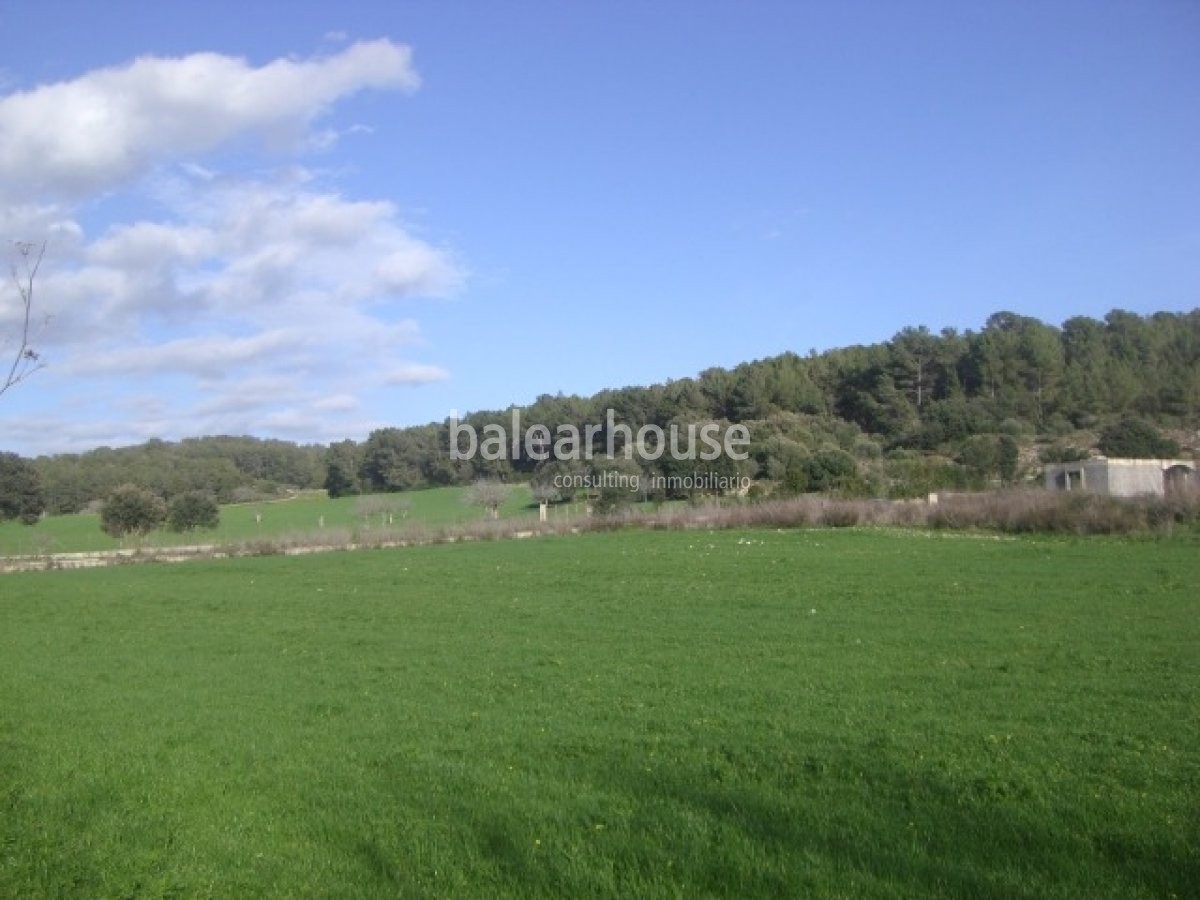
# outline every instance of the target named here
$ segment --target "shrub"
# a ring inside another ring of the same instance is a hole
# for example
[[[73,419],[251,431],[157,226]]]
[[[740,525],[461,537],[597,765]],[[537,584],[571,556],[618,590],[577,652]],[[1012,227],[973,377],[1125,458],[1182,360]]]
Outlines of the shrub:
[[[1178,444],[1162,435],[1154,426],[1134,417],[1126,417],[1102,431],[1098,441],[1098,447],[1103,454],[1110,457],[1127,458],[1169,458],[1177,455],[1180,450]]]
[[[46,506],[44,493],[38,473],[32,464],[14,453],[0,453],[0,522],[9,519],[17,519],[27,525],[35,525]]]
[[[616,515],[630,508],[632,504],[632,497],[630,491],[615,487],[609,487],[600,491],[593,504],[593,508],[597,515],[609,517]]]
[[[958,456],[958,462],[970,470],[979,478],[986,478],[998,470],[998,441],[993,435],[973,435],[965,441]]]
[[[1016,479],[1019,467],[1019,446],[1016,440],[1009,435],[1003,434],[997,440],[997,465],[999,474],[1003,482],[1010,483]]]
[[[214,498],[208,493],[201,491],[191,491],[176,496],[171,502],[167,516],[168,527],[172,530],[178,532],[192,531],[198,528],[213,529],[219,525],[219,508]]]
[[[858,480],[858,468],[855,459],[843,450],[832,448],[826,448],[801,461],[795,461],[789,465],[784,477],[784,492],[795,494],[853,490]]]
[[[829,505],[823,512],[821,519],[824,525],[837,528],[857,526],[861,522],[863,510],[859,504],[844,502]]]
[[[151,492],[132,484],[126,484],[116,488],[106,500],[100,514],[100,526],[107,534],[119,538],[131,534],[145,534],[162,524],[167,515],[167,506],[161,498]]]
[[[1039,460],[1043,463],[1065,463],[1083,460],[1088,458],[1088,453],[1073,445],[1055,442],[1039,450]]]
[[[852,451],[854,456],[859,459],[868,460],[872,460],[879,459],[882,455],[882,449],[877,442],[865,438],[861,438],[856,441]]]
[[[948,460],[929,457],[918,457],[906,460],[895,459],[887,461],[883,467],[887,495],[893,498],[924,498],[930,493],[942,490],[960,491],[971,487],[975,480],[966,468]]]

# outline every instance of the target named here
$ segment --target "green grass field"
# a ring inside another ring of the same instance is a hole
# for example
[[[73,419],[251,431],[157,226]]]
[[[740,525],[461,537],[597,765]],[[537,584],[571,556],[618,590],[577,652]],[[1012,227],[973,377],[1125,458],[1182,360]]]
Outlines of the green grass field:
[[[322,495],[270,502],[222,506],[219,528],[179,534],[162,529],[142,538],[127,540],[124,545],[161,546],[204,543],[219,544],[302,535],[318,539],[322,531],[358,531],[382,528],[384,524],[378,514],[366,519],[358,513],[359,497],[328,499]],[[30,527],[14,521],[0,522],[0,555],[106,550],[121,547],[123,543],[103,533],[96,515],[52,516]],[[409,503],[404,519],[397,514],[391,528],[398,531],[414,527],[438,527],[483,519],[482,511],[463,502],[464,488],[446,487],[386,496]],[[512,494],[500,511],[504,518],[526,517],[535,521],[538,512],[531,505],[528,485],[514,485]]]
[[[1200,897],[1200,542],[1193,536],[1166,541],[1019,539],[858,530],[624,532],[459,545],[4,576],[0,580],[0,897],[274,897],[729,896],[1064,898]]]

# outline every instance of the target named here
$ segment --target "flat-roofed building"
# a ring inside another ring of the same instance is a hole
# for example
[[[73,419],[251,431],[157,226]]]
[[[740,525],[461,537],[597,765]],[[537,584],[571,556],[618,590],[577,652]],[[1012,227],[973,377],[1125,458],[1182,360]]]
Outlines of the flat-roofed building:
[[[1083,491],[1114,496],[1165,495],[1171,491],[1197,487],[1196,461],[1180,459],[1129,459],[1098,457],[1074,462],[1050,464],[1045,467],[1045,486],[1053,490]]]

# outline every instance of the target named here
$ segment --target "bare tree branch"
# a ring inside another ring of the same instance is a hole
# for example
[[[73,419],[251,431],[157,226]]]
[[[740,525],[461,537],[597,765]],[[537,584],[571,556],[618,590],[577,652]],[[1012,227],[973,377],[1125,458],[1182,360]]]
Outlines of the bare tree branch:
[[[21,308],[16,351],[4,379],[0,383],[0,396],[45,366],[39,353],[30,346],[34,288],[35,279],[46,249],[46,243],[14,242],[15,249],[21,258],[21,270],[15,262],[10,271],[20,299]]]

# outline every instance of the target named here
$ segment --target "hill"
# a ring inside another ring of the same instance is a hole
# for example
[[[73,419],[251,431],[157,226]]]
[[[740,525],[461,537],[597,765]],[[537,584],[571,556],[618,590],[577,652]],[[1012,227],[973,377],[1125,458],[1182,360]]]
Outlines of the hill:
[[[344,441],[326,447],[244,437],[207,437],[35,459],[50,512],[78,512],[122,482],[139,483],[167,497],[202,487],[224,501],[268,497],[286,488],[327,487],[333,496],[467,483],[479,478],[544,481],[555,475],[631,465],[602,458],[611,443],[620,458],[629,451],[625,434],[646,426],[665,430],[695,424],[743,425],[749,436],[749,458],[716,460],[705,469],[752,481],[765,481],[786,492],[826,491],[855,496],[914,496],[936,489],[964,489],[1034,477],[1041,462],[1084,456],[1100,448],[1106,428],[1147,432],[1188,456],[1197,452],[1200,417],[1200,310],[1142,316],[1115,309],[1101,320],[1076,316],[1056,326],[1010,312],[997,312],[979,331],[910,327],[882,343],[806,354],[791,352],[660,384],[604,390],[590,397],[546,393],[519,409],[523,423],[543,425],[552,436],[562,427],[587,432],[594,460],[538,459],[522,444],[499,459],[452,459],[449,422],[376,430],[364,442]],[[511,430],[513,408],[470,413],[461,423],[482,435],[488,427]],[[640,460],[644,475],[680,476],[699,471],[695,462],[682,466],[665,452],[655,461]],[[695,489],[667,488],[663,493],[677,496]]]

